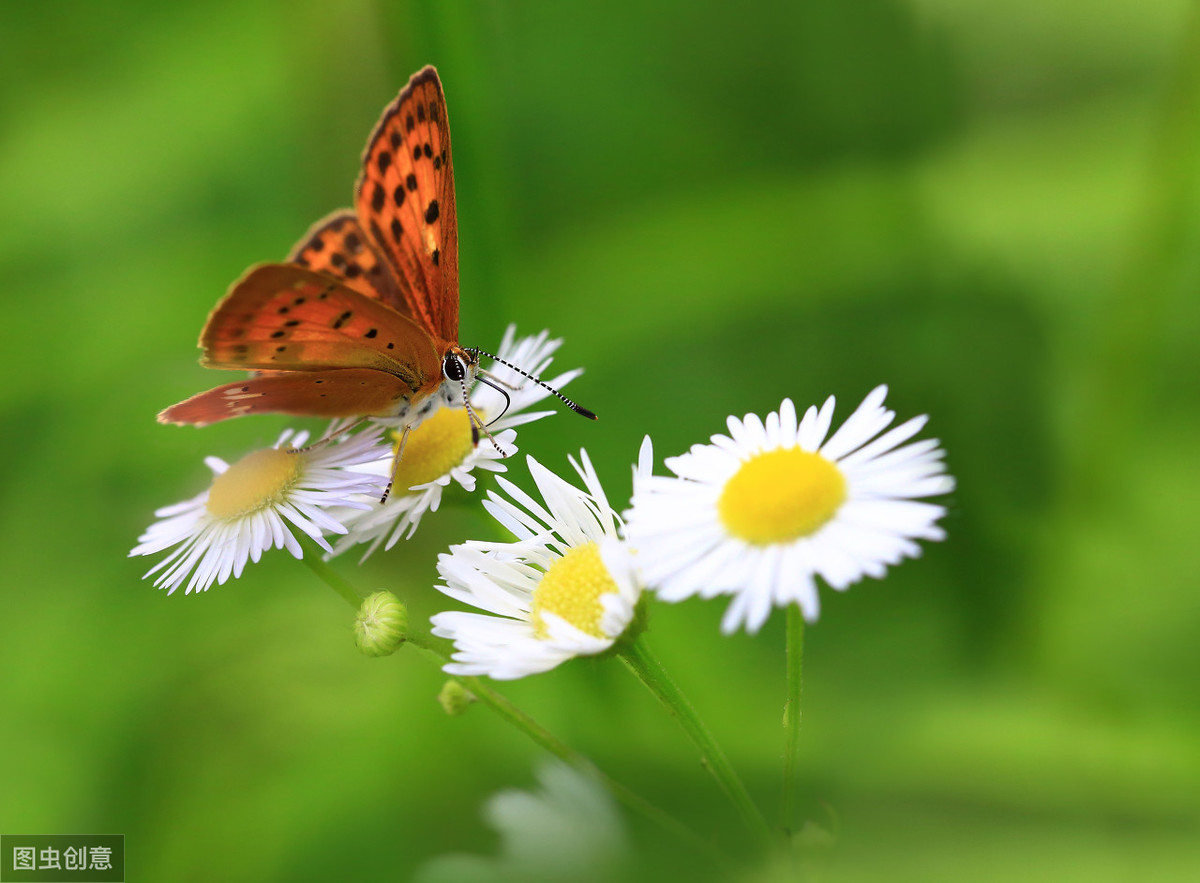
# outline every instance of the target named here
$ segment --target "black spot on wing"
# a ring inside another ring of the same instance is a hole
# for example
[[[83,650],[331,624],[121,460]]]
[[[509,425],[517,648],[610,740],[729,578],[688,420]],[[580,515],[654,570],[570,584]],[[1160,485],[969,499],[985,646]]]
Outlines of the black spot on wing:
[[[382,245],[384,242],[384,237],[382,231],[374,219],[370,219],[369,223],[371,234],[375,241],[376,242]]]

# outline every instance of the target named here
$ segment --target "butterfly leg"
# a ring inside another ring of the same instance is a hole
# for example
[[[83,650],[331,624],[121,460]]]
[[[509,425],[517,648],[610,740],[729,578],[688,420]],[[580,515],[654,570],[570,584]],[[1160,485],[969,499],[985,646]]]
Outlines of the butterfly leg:
[[[472,406],[470,402],[465,382],[460,382],[462,389],[462,399],[464,407],[467,411],[472,428],[472,436],[473,444],[478,444],[480,432],[487,437],[492,445],[502,458],[506,458],[510,455],[502,449]],[[508,395],[497,387],[494,387],[507,399]]]
[[[380,500],[381,505],[387,501],[395,481],[397,477],[402,457],[410,432],[410,427],[406,426],[403,431],[401,438],[394,457],[391,473],[387,484]]]
[[[330,429],[324,437],[310,444],[300,448],[288,448],[285,452],[294,454],[305,453],[329,444],[360,426],[367,421],[368,417],[361,417],[347,425],[339,426],[337,422],[331,425]]]
[[[485,377],[494,382],[502,385],[513,391],[520,391],[525,386],[524,382],[517,384],[511,383],[504,379],[496,375],[481,369],[477,369],[476,374],[477,378],[481,376]]]

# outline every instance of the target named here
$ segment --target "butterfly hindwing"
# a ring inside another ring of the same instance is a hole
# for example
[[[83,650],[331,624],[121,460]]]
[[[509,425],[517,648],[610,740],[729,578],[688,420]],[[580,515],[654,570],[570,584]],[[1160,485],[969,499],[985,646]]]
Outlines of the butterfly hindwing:
[[[214,309],[201,335],[202,361],[207,367],[256,370],[314,371],[332,368],[369,368],[402,378],[414,391],[441,380],[441,347],[417,323],[380,302],[325,276],[293,264],[264,264],[250,270]]]
[[[406,382],[396,376],[376,370],[351,368],[338,370],[273,372],[220,386],[198,394],[165,410],[158,415],[158,422],[201,426],[248,414],[281,413],[299,416],[334,418],[368,415],[391,416],[403,400],[411,400],[413,393]]]
[[[367,144],[356,192],[356,208],[361,225],[379,251],[391,262],[401,294],[408,301],[412,315],[432,334],[450,342],[458,339],[458,267],[456,210],[449,130],[443,90],[435,69],[429,65],[413,76],[394,102],[384,112]]]
[[[330,275],[357,291],[381,301],[401,314],[412,315],[408,303],[401,294],[388,261],[378,253],[361,227],[353,210],[341,209],[315,223],[290,253],[288,260],[315,271]]]

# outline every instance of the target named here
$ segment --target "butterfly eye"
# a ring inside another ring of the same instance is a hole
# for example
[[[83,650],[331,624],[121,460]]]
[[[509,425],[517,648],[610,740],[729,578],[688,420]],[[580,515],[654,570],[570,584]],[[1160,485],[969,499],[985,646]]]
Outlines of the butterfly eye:
[[[446,378],[452,381],[461,381],[465,379],[467,375],[467,366],[464,360],[460,357],[454,354],[448,354],[444,357],[443,366],[443,373]]]

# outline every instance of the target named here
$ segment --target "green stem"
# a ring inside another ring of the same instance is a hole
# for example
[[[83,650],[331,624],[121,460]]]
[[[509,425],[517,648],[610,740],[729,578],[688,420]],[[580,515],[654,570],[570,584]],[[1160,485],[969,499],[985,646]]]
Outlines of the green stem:
[[[764,818],[722,750],[695,710],[639,635],[633,641],[618,645],[617,656],[663,705],[670,715],[678,721],[701,754],[702,763],[716,779],[741,816],[747,827],[763,847],[769,847],[772,841],[772,834]]]
[[[1111,479],[1123,453],[1141,442],[1140,429],[1150,420],[1160,387],[1156,382],[1163,365],[1162,348],[1169,339],[1172,316],[1179,316],[1183,293],[1194,290],[1196,279],[1195,255],[1200,244],[1200,209],[1195,196],[1200,186],[1200,168],[1195,161],[1200,145],[1200,6],[1194,4],[1183,19],[1175,57],[1167,69],[1162,99],[1150,123],[1146,176],[1140,205],[1132,215],[1135,224],[1128,254],[1115,274],[1114,293],[1098,312],[1095,352],[1085,354],[1088,370],[1084,375],[1073,427],[1110,426],[1105,445],[1088,444],[1080,431],[1066,433],[1077,444],[1064,455],[1071,504],[1094,508],[1097,489],[1121,488]]]
[[[599,781],[622,803],[725,866],[729,860],[707,840],[701,838],[672,816],[604,773],[589,759],[559,739],[505,697],[494,690],[481,678],[447,675],[447,678],[459,683],[481,702],[552,755]],[[352,586],[321,559],[319,551],[312,546],[302,560],[316,576],[331,588],[357,611],[363,599]],[[405,640],[417,653],[440,669],[450,660],[434,642],[433,636],[409,630]]]
[[[785,832],[791,832],[793,823],[796,773],[799,753],[799,739],[800,733],[804,624],[803,615],[798,604],[787,605],[786,634],[786,653],[787,689],[784,711],[785,745],[783,761],[781,815],[781,825]]]
[[[728,861],[710,842],[701,838],[669,814],[601,771],[591,760],[562,741],[505,697],[491,688],[482,677],[446,675],[447,678],[459,683],[481,702],[552,755],[599,781],[620,801],[629,808],[674,834],[683,841],[724,863]],[[409,634],[407,642],[425,658],[440,669],[448,660],[445,654],[434,646],[428,636]]]
[[[322,552],[314,543],[304,542],[305,554],[301,560],[318,578],[324,582],[357,611],[362,604],[363,598],[352,585],[333,570],[321,557]]]

